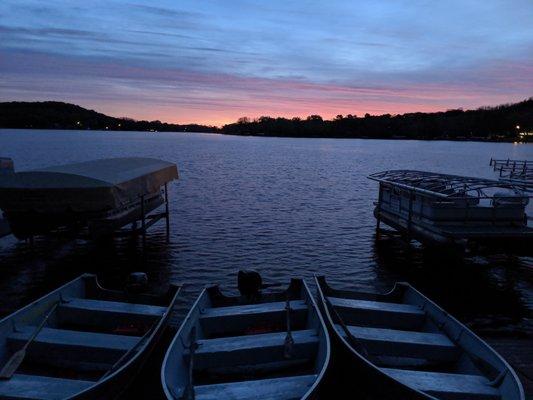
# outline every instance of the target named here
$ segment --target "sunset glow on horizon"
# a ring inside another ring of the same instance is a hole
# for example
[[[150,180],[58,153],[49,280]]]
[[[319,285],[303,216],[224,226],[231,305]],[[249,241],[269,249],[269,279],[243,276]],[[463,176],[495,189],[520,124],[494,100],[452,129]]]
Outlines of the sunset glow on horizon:
[[[374,114],[439,111],[455,108],[468,109],[523,100],[533,96],[533,4],[530,0],[517,0],[511,5],[498,1],[452,1],[444,3],[417,1],[350,2],[280,1],[263,2],[239,0],[230,3],[212,0],[154,1],[145,3],[113,0],[86,2],[7,0],[0,3],[0,101],[66,101],[113,116],[178,123],[199,123],[219,126],[244,116],[303,117],[316,113],[329,120],[338,114]]]

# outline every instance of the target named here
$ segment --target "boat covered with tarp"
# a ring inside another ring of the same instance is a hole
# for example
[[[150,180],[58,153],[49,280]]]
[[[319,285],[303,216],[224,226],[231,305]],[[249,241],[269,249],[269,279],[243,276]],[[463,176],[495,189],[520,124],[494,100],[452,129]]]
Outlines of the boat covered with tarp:
[[[412,170],[390,170],[370,175],[369,179],[379,182],[379,195],[374,212],[377,219],[398,230],[423,242],[454,243],[465,244],[473,242],[498,242],[522,240],[530,244],[533,237],[533,228],[528,226],[526,208],[532,195],[513,182]]]
[[[162,188],[169,182],[179,177],[175,163],[149,158],[128,157],[104,159],[68,164],[6,174],[0,176],[0,206],[15,235],[22,238],[48,231],[59,226],[82,226],[93,220],[117,219],[117,215],[125,217],[118,218],[119,225],[129,223],[138,218],[142,208],[145,213],[158,207],[164,202]]]
[[[325,277],[315,277],[318,290],[319,303],[331,335],[333,348],[340,349],[334,374],[346,384],[346,390],[361,398],[381,400],[447,400],[458,399],[495,400],[525,400],[524,391],[516,374],[509,364],[485,342],[431,300],[407,283],[397,283],[391,291],[383,294],[360,291],[335,289],[327,284]]]
[[[179,287],[174,285],[156,294],[147,290],[147,276],[142,273],[132,273],[124,290],[112,290],[101,287],[95,275],[85,274],[53,291],[0,321],[0,399],[75,399],[79,400],[112,399],[124,393],[164,333],[179,292]]]
[[[307,285],[300,279],[292,279],[288,290],[272,292],[242,291],[242,296],[227,296],[222,294],[218,286],[209,287],[202,292],[186,317],[172,342],[163,362],[161,377],[164,391],[167,399],[200,400],[243,400],[266,399],[289,400],[318,398],[323,387],[322,383],[330,358],[330,345],[325,325]]]

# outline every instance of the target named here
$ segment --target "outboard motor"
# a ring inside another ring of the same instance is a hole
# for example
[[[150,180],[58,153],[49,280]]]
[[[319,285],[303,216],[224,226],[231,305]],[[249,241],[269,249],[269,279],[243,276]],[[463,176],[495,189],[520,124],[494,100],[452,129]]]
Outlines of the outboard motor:
[[[147,290],[148,280],[147,274],[143,272],[132,272],[128,277],[126,285],[126,290],[128,293],[137,294],[145,292]]]
[[[274,283],[264,284],[261,275],[257,271],[251,270],[239,270],[238,275],[238,289],[241,295],[242,296],[248,298],[255,298],[259,297],[261,289],[281,286],[281,283]]]
[[[238,275],[238,289],[241,295],[247,297],[254,297],[258,295],[262,287],[263,287],[261,275],[256,271],[250,270],[239,270]]]
[[[14,173],[14,163],[12,159],[10,158],[4,158],[0,157],[0,175],[5,175]]]

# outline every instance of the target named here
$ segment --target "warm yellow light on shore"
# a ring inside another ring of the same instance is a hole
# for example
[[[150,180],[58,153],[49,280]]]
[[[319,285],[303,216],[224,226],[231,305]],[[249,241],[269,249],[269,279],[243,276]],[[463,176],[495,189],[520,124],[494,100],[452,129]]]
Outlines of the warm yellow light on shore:
[[[516,125],[516,129],[520,129],[520,126],[518,125]]]

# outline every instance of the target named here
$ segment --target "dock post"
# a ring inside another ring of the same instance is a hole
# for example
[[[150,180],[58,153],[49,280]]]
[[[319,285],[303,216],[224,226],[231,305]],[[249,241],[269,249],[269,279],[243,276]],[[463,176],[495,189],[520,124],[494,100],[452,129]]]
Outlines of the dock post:
[[[145,212],[144,195],[142,195],[141,198],[141,225],[143,244],[143,248],[145,243],[146,237],[146,227],[145,216]]]
[[[408,219],[408,229],[407,236],[409,241],[411,240],[412,222],[413,207],[413,203],[414,191],[412,190],[410,191],[409,192],[409,200]]]
[[[166,230],[167,240],[169,237],[170,230],[169,217],[169,212],[168,193],[168,185],[166,182],[164,186],[165,190],[165,210],[166,226]]]
[[[376,234],[379,239],[380,233],[380,216],[382,197],[382,185],[381,182],[379,186],[378,203],[376,209]]]

